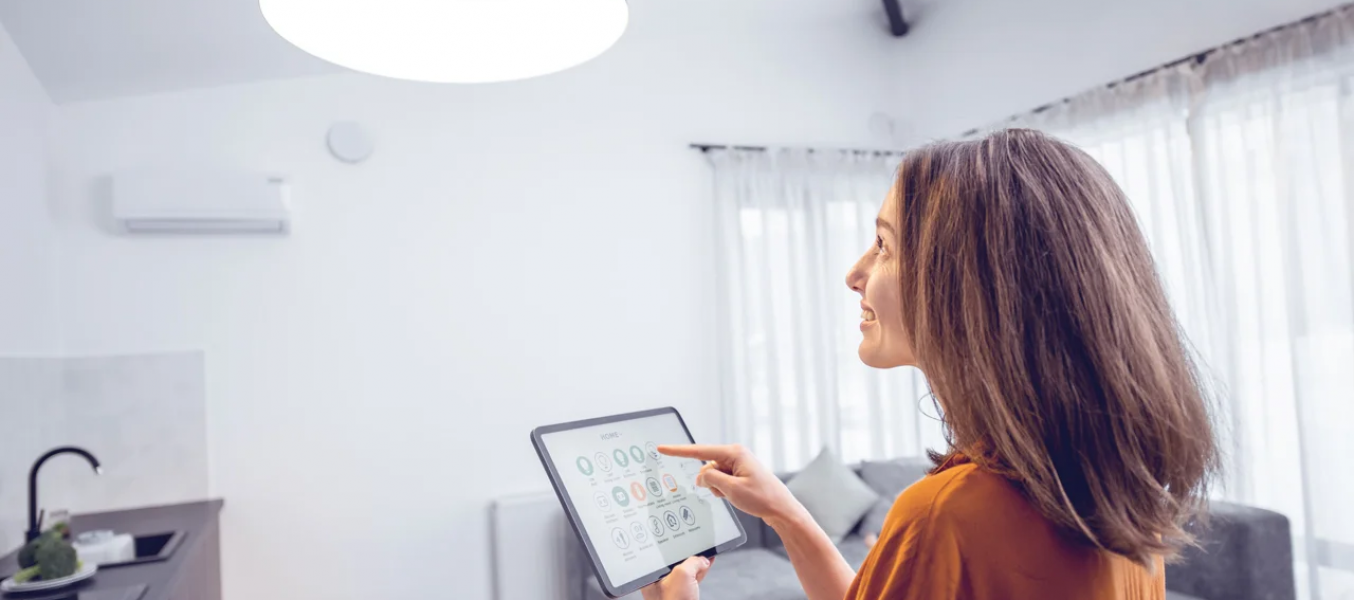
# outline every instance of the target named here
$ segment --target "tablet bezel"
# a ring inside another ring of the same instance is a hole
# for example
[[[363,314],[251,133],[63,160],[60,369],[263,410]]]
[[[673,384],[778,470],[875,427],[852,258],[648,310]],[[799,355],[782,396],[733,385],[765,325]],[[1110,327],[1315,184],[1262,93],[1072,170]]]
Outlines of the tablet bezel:
[[[602,566],[597,552],[582,526],[579,514],[566,490],[542,439],[541,435],[617,422],[634,420],[670,414],[676,417],[690,444],[694,439],[679,412],[673,406],[538,427],[531,432],[532,443],[546,471],[574,532],[587,550],[592,568],[605,594],[611,598],[618,598],[657,581],[672,571],[682,560],[618,586],[612,582]],[[736,538],[703,551],[697,555],[708,557],[735,549],[747,542],[747,535],[735,509],[725,499],[716,498],[728,510],[739,533]]]

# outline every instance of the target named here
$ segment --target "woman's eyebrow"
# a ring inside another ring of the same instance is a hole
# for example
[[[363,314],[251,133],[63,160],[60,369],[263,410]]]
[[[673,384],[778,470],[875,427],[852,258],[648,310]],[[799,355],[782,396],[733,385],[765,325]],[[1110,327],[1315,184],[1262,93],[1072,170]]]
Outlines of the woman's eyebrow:
[[[876,225],[877,229],[882,229],[887,230],[890,234],[894,234],[896,238],[896,233],[891,224],[885,221],[880,218],[876,218]]]

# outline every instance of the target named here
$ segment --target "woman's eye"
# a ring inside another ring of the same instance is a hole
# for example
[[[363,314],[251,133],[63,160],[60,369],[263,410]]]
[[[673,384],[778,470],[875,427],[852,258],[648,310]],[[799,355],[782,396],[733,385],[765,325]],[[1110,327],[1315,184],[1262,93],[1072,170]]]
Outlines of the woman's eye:
[[[885,249],[884,244],[882,237],[876,236],[876,243],[877,253],[883,253]]]

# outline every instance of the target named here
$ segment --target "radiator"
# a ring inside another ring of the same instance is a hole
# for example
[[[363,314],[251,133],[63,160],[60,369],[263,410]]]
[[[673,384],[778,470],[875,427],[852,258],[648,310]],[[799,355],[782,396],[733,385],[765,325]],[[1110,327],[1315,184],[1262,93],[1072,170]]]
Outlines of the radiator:
[[[506,497],[494,501],[491,506],[493,580],[495,600],[568,600],[565,564],[566,543],[574,543],[574,535],[567,523],[557,497],[550,493]]]

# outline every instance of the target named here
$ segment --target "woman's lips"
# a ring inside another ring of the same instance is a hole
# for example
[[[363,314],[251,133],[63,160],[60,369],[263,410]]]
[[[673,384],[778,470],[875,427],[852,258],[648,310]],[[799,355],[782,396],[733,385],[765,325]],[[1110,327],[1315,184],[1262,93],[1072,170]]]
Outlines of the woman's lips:
[[[876,316],[873,311],[866,307],[862,306],[861,320],[860,327],[863,330],[868,327],[873,326],[876,322]]]

